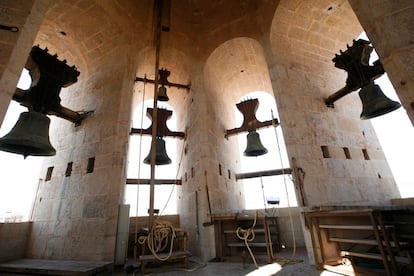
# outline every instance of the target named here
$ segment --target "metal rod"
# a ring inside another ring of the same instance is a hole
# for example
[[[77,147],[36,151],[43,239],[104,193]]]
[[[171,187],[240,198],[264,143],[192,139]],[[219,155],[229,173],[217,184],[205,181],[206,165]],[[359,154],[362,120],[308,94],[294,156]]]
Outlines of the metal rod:
[[[357,88],[355,89],[351,89],[346,86],[345,86],[333,94],[329,96],[329,97],[325,99],[325,104],[329,107],[333,108],[334,106],[334,102],[339,99],[352,92],[353,91],[357,90]]]
[[[145,134],[150,135],[152,135],[152,127],[149,127],[151,128],[145,129],[131,128],[130,135],[138,134],[141,135]],[[168,131],[165,136],[169,136],[181,138],[185,138],[185,134],[184,132]]]
[[[154,220],[154,204],[155,182],[155,170],[156,148],[157,120],[158,113],[157,102],[158,78],[155,78],[154,84],[153,115],[153,125],[152,134],[151,151],[150,174],[150,191],[149,206],[149,228],[152,229]],[[158,76],[159,60],[160,53],[161,35],[161,26],[162,4],[162,0],[154,2],[154,14],[156,22],[155,30],[154,34],[155,56],[155,76]]]
[[[175,87],[181,89],[185,89],[190,90],[191,85],[190,84],[186,85],[182,84],[174,83],[168,81],[160,83],[169,87]],[[146,77],[142,78],[141,77],[137,77],[136,76],[135,81],[140,81],[146,83],[155,83],[155,80],[147,79]]]
[[[236,174],[236,180],[243,179],[259,177],[266,176],[282,175],[286,174],[290,174],[292,173],[292,169],[290,168],[284,168],[280,169],[270,170],[254,172],[246,173],[242,173]]]
[[[273,126],[274,125],[279,125],[279,123],[278,119],[272,119],[274,120],[263,121],[265,122],[256,121],[255,125],[256,127],[256,129]],[[225,137],[226,138],[230,137],[229,136],[237,134],[241,132],[249,131],[249,129],[247,127],[243,126],[242,127],[226,130]]]
[[[19,28],[15,26],[0,25],[0,29],[9,31],[14,32],[18,32],[19,30]]]
[[[154,182],[155,185],[182,185],[182,180],[180,179],[155,179]],[[141,179],[127,178],[126,183],[128,185],[146,185],[150,184],[151,180],[149,179]]]

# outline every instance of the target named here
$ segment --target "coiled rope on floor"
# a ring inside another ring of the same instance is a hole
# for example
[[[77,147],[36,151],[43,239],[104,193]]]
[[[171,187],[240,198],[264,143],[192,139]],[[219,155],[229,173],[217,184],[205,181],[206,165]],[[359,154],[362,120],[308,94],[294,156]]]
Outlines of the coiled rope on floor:
[[[174,241],[176,237],[176,233],[175,228],[170,222],[166,221],[159,220],[155,220],[153,226],[149,232],[147,236],[141,236],[139,240],[139,244],[143,245],[147,244],[150,251],[155,258],[160,261],[167,261],[171,257],[173,250],[174,245]],[[165,257],[161,257],[159,254],[165,250],[169,245],[170,247],[168,253]]]

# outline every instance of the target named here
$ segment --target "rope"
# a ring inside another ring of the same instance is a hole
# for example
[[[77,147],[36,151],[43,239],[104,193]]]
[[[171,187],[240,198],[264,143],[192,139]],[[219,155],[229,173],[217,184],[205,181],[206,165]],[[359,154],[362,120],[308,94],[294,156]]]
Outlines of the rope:
[[[236,230],[236,234],[239,239],[243,240],[255,265],[256,268],[259,268],[254,255],[248,243],[249,242],[253,241],[255,238],[254,228],[256,224],[257,218],[257,212],[256,212],[253,224],[250,228],[246,229],[241,228],[243,227],[238,227]]]
[[[260,180],[262,192],[263,201],[264,207],[265,212],[267,208],[266,205],[266,200],[265,195],[264,186],[262,178],[262,176],[260,176]]]
[[[296,254],[296,240],[294,228],[293,224],[293,220],[290,208],[291,207],[290,204],[289,196],[287,188],[286,177],[284,173],[283,174],[283,179],[284,185],[287,201],[288,207],[288,211],[291,229],[293,242],[293,247],[292,258],[294,258]],[[284,168],[283,163],[280,146],[279,140],[276,127],[274,123],[273,109],[272,111],[271,109],[272,124],[274,128],[277,144],[279,156],[281,164],[281,167]]]
[[[139,204],[139,200],[140,182],[140,165],[142,146],[143,119],[144,115],[144,106],[145,94],[146,82],[144,82],[143,92],[142,99],[141,120],[140,125],[141,129],[140,132],[138,156],[138,181],[137,185],[136,204],[136,217],[138,217]],[[136,218],[135,222],[135,226],[134,245],[134,261],[136,261],[138,236],[138,221]],[[146,74],[145,77],[146,79]]]
[[[147,237],[141,236],[139,242],[142,245],[147,244],[150,251],[154,257],[158,260],[163,262],[168,260],[171,256],[173,251],[174,239],[176,238],[176,234],[174,226],[168,221],[163,221],[156,219],[154,222],[153,226],[150,231]],[[169,251],[166,257],[160,257],[159,254],[167,248],[168,244],[170,245]]]
[[[177,184],[178,175],[180,170],[183,157],[185,148],[185,143],[183,143],[183,147],[182,148],[178,165],[175,179],[175,183],[172,188],[168,198],[163,208],[160,212],[159,215],[161,215],[165,210],[168,205],[170,200],[171,200],[172,194]]]

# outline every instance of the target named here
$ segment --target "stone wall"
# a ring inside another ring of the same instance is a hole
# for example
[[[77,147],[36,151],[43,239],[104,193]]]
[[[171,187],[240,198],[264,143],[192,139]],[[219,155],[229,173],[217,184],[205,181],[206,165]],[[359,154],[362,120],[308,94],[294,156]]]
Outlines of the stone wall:
[[[18,32],[12,32],[5,30],[0,30],[0,122],[2,122],[12,96],[15,92],[16,86],[34,41],[39,29],[41,21],[47,10],[51,2],[50,0],[32,0],[28,1],[1,1],[0,8],[1,25],[18,27]]]
[[[23,222],[21,223],[0,223],[0,261],[12,260],[14,259],[25,258],[26,246],[31,229],[32,224],[29,222]]]
[[[344,86],[346,75],[345,71],[336,68],[331,60],[339,50],[346,50],[347,40],[351,43],[363,31],[347,3],[336,6],[322,7],[312,6],[312,10],[320,16],[312,17],[304,11],[310,8],[305,2],[296,1],[296,5],[282,1],[276,12],[271,35],[272,55],[271,76],[289,157],[306,173],[303,187],[304,191],[304,202],[307,207],[325,205],[358,205],[362,203],[369,205],[390,205],[390,199],[399,197],[399,192],[376,135],[369,120],[360,120],[359,115],[362,109],[357,95],[351,94],[335,102],[335,108],[325,106],[324,99]],[[344,23],[347,18],[347,28],[341,31],[340,19]],[[293,14],[302,15],[302,21],[293,20]],[[307,32],[306,36],[300,36],[298,32]],[[331,25],[332,20],[337,20],[337,24]],[[295,54],[283,55],[288,51]],[[324,36],[320,35],[326,29]],[[366,190],[371,190],[368,196]]]
[[[53,168],[50,179],[44,179],[40,184],[34,215],[33,229],[30,242],[29,255],[34,258],[61,258],[99,260],[112,260],[113,256],[117,226],[118,206],[122,201],[122,194],[125,177],[126,150],[129,130],[130,98],[133,82],[133,76],[130,65],[124,54],[125,48],[103,58],[98,71],[91,70],[88,82],[83,84],[79,91],[89,91],[83,94],[82,104],[85,109],[94,111],[93,115],[85,120],[78,128],[68,122],[60,120],[55,122],[51,129],[54,138],[57,155],[46,160],[42,172],[45,176],[49,168]],[[72,163],[72,170],[70,175],[66,175],[68,163]]]
[[[412,92],[414,89],[414,58],[413,54],[414,46],[412,28],[414,21],[414,3],[409,1],[359,1],[349,0],[350,4],[366,33],[376,50],[392,84],[396,90],[399,98],[407,113],[412,123],[414,124],[414,95]]]
[[[377,49],[405,106],[411,115],[412,62],[403,62],[412,52],[409,29],[412,10],[410,5],[386,1],[381,5],[373,5],[371,1],[349,1],[325,1],[282,0],[278,1],[222,1],[218,3],[200,2],[188,13],[188,1],[178,1],[172,12],[171,31],[163,34],[160,66],[172,71],[170,82],[191,83],[191,91],[183,93],[171,89],[171,102],[179,118],[178,131],[185,131],[187,136],[182,144],[185,150],[180,173],[184,182],[177,195],[181,226],[190,232],[189,249],[206,260],[214,256],[213,227],[202,227],[211,218],[205,189],[208,183],[213,213],[243,210],[243,190],[233,175],[239,171],[237,141],[224,138],[225,130],[236,127],[233,112],[238,99],[253,90],[260,90],[275,96],[290,162],[304,171],[302,208],[326,205],[387,205],[392,198],[399,197],[395,182],[370,122],[359,120],[360,104],[356,94],[351,94],[337,101],[334,108],[327,108],[324,99],[345,85],[346,73],[335,67],[331,59],[365,29]],[[81,73],[79,81],[61,91],[62,105],[74,110],[93,111],[93,115],[76,127],[68,121],[52,117],[51,140],[58,154],[46,160],[43,166],[27,255],[34,258],[100,260],[112,260],[115,246],[118,206],[123,200],[132,105],[138,102],[132,96],[136,73],[154,72],[151,20],[152,1],[53,1],[32,1],[6,1],[6,5],[0,4],[2,14],[10,15],[8,23],[22,27],[19,33],[8,33],[0,38],[0,118],[3,118],[31,46],[37,44],[77,67]],[[384,25],[399,26],[400,40]],[[72,164],[71,175],[67,174],[68,164]],[[375,17],[367,16],[375,9]],[[296,175],[296,185],[301,183]]]

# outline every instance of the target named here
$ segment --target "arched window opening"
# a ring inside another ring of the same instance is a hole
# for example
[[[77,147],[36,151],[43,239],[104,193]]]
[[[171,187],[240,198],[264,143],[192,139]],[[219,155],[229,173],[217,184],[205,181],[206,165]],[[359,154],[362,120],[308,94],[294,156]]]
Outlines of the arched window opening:
[[[414,189],[412,189],[412,184],[413,184],[411,172],[414,161],[414,148],[412,144],[414,140],[414,129],[412,124],[407,115],[407,113],[403,106],[398,109],[385,115],[374,118],[370,120],[373,126],[392,172],[400,192],[402,198],[414,197]],[[395,90],[388,77],[387,72],[379,78],[375,80],[375,83],[380,86],[382,91],[389,99],[400,102]],[[370,59],[370,63],[379,59],[378,55],[374,49],[371,54]],[[362,33],[358,38],[359,39],[369,40],[366,34]]]
[[[296,196],[292,179],[290,174],[283,175],[269,176],[244,179],[243,182],[245,194],[245,203],[246,209],[258,209],[275,207],[271,204],[274,199],[279,199],[279,207],[297,206]],[[260,134],[260,139],[263,145],[268,151],[266,154],[255,157],[247,157],[243,155],[247,145],[247,135],[239,134],[238,136],[241,167],[243,172],[254,172],[286,168],[290,167],[281,126],[276,127],[271,126],[255,130]],[[256,112],[256,118],[260,121],[267,121],[273,118],[278,118],[278,114],[275,101],[273,97],[267,93],[257,91],[245,95],[240,101],[246,98],[250,99],[257,98],[260,103]],[[241,125],[243,121],[243,115],[236,109],[236,125]]]
[[[30,214],[32,208],[37,187],[42,162],[44,157],[34,156],[30,156],[25,159],[21,155],[0,151],[0,165],[1,169],[0,182],[0,222],[15,222],[28,221],[32,218]],[[6,135],[13,127],[17,121],[20,113],[27,111],[27,108],[14,101],[11,101],[0,129],[0,137]],[[32,81],[27,69],[23,69],[17,87],[24,90],[29,89]]]
[[[127,173],[127,178],[136,179],[150,179],[150,165],[143,163],[143,160],[150,154],[151,142],[151,135],[141,135],[137,134],[130,137]],[[150,187],[148,184],[140,184],[138,185],[130,184],[126,186],[125,197],[125,202],[130,205],[130,216],[147,216],[149,207]],[[158,209],[164,215],[173,214],[177,214],[176,193],[177,188],[174,185],[168,184],[155,185],[154,200],[154,209]],[[180,143],[176,138],[168,137],[164,137],[166,150],[168,156],[173,162],[168,165],[158,165],[155,169],[155,179],[178,179],[177,172],[180,152],[176,151]],[[132,128],[146,129],[151,126],[152,122],[150,118],[146,115],[148,108],[153,108],[153,100],[147,100],[142,103],[138,104],[133,115]],[[158,108],[162,108],[173,111],[171,118],[167,121],[167,125],[170,130],[176,130],[176,116],[171,106],[164,102],[158,104]]]

